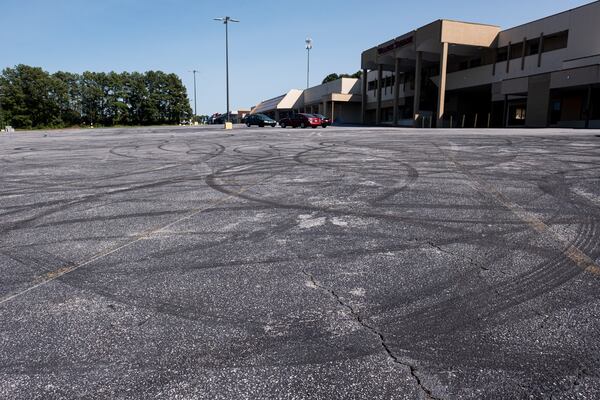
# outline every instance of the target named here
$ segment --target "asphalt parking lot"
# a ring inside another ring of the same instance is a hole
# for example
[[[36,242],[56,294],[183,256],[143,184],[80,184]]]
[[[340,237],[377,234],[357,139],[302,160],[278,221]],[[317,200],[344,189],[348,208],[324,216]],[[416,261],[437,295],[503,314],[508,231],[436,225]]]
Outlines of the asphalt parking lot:
[[[600,131],[443,131],[364,128],[292,129],[223,129],[189,127],[17,133],[0,136],[0,399],[399,399],[600,398]]]

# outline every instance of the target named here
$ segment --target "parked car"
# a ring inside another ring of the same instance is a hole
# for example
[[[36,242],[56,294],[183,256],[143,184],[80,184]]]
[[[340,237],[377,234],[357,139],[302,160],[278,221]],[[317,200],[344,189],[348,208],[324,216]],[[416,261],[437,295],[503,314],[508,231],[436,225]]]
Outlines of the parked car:
[[[213,114],[209,119],[209,124],[224,124],[226,115],[216,113],[218,114]]]
[[[245,120],[245,124],[249,127],[255,125],[260,127],[264,127],[268,125],[274,128],[277,124],[277,122],[273,119],[263,114],[254,114],[246,116]]]
[[[298,127],[303,128],[311,127],[314,129],[322,125],[321,119],[311,114],[295,114],[287,118],[284,118],[279,121],[279,124],[283,129],[290,125],[293,129]]]
[[[313,114],[317,117],[320,118],[322,122],[321,126],[324,128],[331,125],[331,120],[327,117],[323,115],[319,114]]]

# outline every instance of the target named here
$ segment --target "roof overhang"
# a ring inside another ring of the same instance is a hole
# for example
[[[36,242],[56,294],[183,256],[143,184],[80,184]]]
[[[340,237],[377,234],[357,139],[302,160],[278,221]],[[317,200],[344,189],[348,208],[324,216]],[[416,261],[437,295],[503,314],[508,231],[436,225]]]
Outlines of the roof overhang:
[[[447,43],[451,45],[451,52],[460,53],[460,48],[465,46],[470,47],[491,47],[495,45],[500,31],[500,27],[491,25],[445,20],[438,20],[384,43],[362,52],[362,69],[377,69],[381,64],[385,70],[394,70],[396,59],[402,60],[400,66],[401,70],[414,67],[414,63],[407,62],[416,60],[417,52],[422,52],[424,61],[439,62],[439,55],[442,50],[442,44]]]
[[[358,94],[350,94],[336,93],[332,93],[327,95],[323,96],[322,101],[325,102],[331,101],[336,102],[347,103],[354,102],[358,102],[358,103],[362,101],[362,96]]]
[[[251,113],[255,114],[278,110],[286,110],[295,108],[301,97],[303,92],[303,90],[293,89],[286,93],[286,94],[267,100],[261,102],[253,109]]]

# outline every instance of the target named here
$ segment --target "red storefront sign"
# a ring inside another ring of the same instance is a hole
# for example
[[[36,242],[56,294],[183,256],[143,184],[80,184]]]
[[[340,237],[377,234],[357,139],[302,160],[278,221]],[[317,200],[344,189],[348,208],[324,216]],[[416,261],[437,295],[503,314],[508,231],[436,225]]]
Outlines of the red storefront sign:
[[[413,36],[411,36],[404,39],[398,40],[393,43],[383,47],[379,47],[378,50],[378,54],[384,54],[399,48],[405,47],[405,46],[413,43]]]

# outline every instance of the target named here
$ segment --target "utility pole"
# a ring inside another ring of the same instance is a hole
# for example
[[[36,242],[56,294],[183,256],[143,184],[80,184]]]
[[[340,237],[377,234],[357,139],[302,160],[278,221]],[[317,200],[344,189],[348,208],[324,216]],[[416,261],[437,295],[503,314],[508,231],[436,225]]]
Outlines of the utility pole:
[[[195,123],[195,119],[197,116],[197,90],[196,79],[196,75],[199,71],[194,69],[194,70],[190,71],[193,73],[194,91],[194,117],[193,119]]]
[[[308,90],[310,83],[310,51],[313,47],[312,40],[310,37],[307,37],[305,41],[307,53],[307,82],[306,86]]]
[[[226,88],[227,108],[226,121],[230,123],[230,109],[229,88],[229,61],[228,38],[228,24],[231,22],[235,23],[239,23],[240,21],[227,16],[219,18],[215,18],[214,20],[223,22],[225,26],[226,34]]]
[[[0,90],[0,134],[5,129],[5,125],[3,112],[2,105],[2,93]]]

